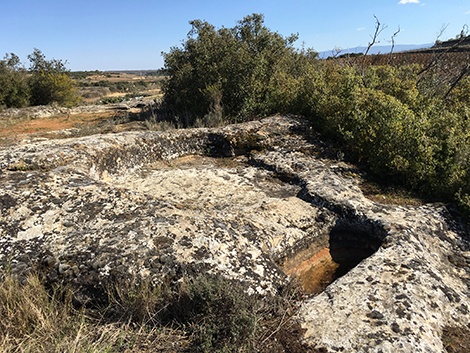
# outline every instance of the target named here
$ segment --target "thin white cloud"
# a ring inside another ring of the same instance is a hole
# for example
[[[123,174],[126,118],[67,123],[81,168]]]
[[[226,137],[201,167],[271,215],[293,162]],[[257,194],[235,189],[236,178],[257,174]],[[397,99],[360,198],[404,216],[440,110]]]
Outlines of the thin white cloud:
[[[400,0],[398,4],[404,4],[413,3],[418,4],[421,2],[418,0]]]
[[[467,15],[470,15],[470,11],[468,11],[464,13]]]
[[[357,31],[360,31],[365,30],[365,27],[360,27],[362,28],[358,28]]]

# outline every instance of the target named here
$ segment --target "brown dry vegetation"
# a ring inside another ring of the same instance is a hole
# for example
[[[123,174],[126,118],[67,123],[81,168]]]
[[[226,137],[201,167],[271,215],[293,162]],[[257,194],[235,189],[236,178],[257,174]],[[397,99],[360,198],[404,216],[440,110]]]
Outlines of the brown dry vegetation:
[[[131,93],[136,93],[131,91],[128,86],[124,89],[112,92],[109,87],[99,86],[94,86],[100,83],[107,82],[114,85],[118,83],[131,85],[130,84],[138,82],[143,83],[148,87],[139,87],[137,92],[152,98],[159,98],[162,96],[159,82],[163,81],[165,77],[157,77],[138,75],[127,73],[118,73],[97,74],[88,76],[83,79],[76,80],[79,85],[88,84],[92,86],[86,87],[80,87],[80,93],[82,96],[84,102],[89,103],[95,102],[107,97],[119,97]]]
[[[439,76],[442,81],[452,81],[455,77],[470,61],[470,50],[464,50],[456,52],[446,52],[448,53],[434,52],[431,50],[427,50],[422,52],[407,52],[389,53],[373,55],[368,55],[363,63],[363,56],[353,57],[343,57],[335,59],[337,62],[343,65],[360,66],[364,64],[365,67],[372,66],[385,66],[390,65],[398,67],[412,64],[420,65],[424,68],[434,62],[435,62],[439,69]]]
[[[466,353],[470,352],[470,330],[465,327],[445,327],[443,330],[442,338],[444,346],[447,352],[452,353]]]
[[[368,55],[366,58],[366,65],[387,65],[391,64],[395,66],[417,64],[426,66],[440,53],[424,52],[398,52],[393,54],[388,53],[373,55]],[[468,60],[469,51],[463,51],[461,52],[452,52],[446,53],[443,59],[446,65],[449,64],[454,67]],[[364,57],[360,56],[359,57],[343,58],[334,59],[345,63],[350,63],[361,64]]]
[[[20,281],[7,274],[0,281],[0,352],[238,352],[323,352],[323,350],[303,345],[300,340],[304,331],[294,319],[302,294],[294,282],[273,298],[263,301],[245,293],[240,284],[214,277],[203,277],[186,281],[176,290],[143,283],[139,285],[122,283],[108,289],[107,306],[74,307],[74,291],[68,287],[46,289],[38,276],[32,275]]]
[[[189,345],[189,338],[186,332],[177,329],[160,326],[156,327],[132,320],[114,321],[107,318],[105,310],[93,311],[75,308],[73,304],[73,291],[69,288],[53,289],[47,291],[37,276],[29,276],[24,283],[20,284],[13,278],[7,275],[0,283],[0,352],[171,352],[182,352]],[[143,292],[139,294],[143,305],[152,305],[154,298]]]
[[[85,78],[85,80],[93,82],[98,82],[104,80],[104,81],[115,82],[126,82],[136,80],[146,80],[149,82],[153,81],[156,79],[153,77],[136,75],[127,73],[106,73],[108,74],[103,74],[91,75]]]

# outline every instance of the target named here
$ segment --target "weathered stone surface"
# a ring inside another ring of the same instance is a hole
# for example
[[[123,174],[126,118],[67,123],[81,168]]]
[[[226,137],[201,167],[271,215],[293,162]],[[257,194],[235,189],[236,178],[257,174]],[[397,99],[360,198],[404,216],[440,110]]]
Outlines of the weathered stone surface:
[[[29,143],[0,149],[0,257],[20,279],[33,268],[43,272],[48,281],[73,282],[82,292],[84,303],[99,292],[99,287],[108,281],[129,277],[146,278],[154,282],[171,281],[203,272],[216,274],[244,282],[249,293],[268,296],[286,281],[285,273],[296,273],[304,281],[315,280],[318,267],[330,271],[331,264],[345,272],[350,263],[359,264],[327,287],[323,292],[304,301],[297,317],[307,330],[305,340],[334,352],[442,352],[443,346],[440,338],[443,326],[463,326],[469,323],[470,252],[466,225],[455,221],[443,205],[393,206],[376,203],[364,197],[358,185],[358,170],[348,164],[328,158],[328,149],[304,120],[286,117],[274,117],[258,121],[216,129],[199,129],[164,132],[135,132]],[[319,283],[311,285],[305,282],[305,287],[316,293]]]

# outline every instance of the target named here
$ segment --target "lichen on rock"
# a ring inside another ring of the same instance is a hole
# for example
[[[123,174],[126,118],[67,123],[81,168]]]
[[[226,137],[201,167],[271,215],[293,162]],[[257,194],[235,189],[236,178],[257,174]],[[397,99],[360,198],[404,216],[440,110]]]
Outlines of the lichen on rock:
[[[367,199],[360,190],[354,166],[330,158],[327,148],[305,119],[277,116],[266,119],[214,129],[193,129],[164,132],[132,132],[26,143],[0,149],[0,259],[20,280],[30,271],[39,271],[47,282],[74,283],[80,301],[98,300],[106,283],[125,278],[144,279],[154,283],[176,282],[185,277],[205,273],[217,275],[243,283],[248,294],[270,296],[294,273],[306,281],[318,281],[303,285],[315,294],[319,285],[322,291],[303,302],[296,318],[306,330],[304,340],[332,351],[357,352],[442,352],[443,346],[440,338],[443,327],[468,325],[469,319],[470,252],[466,224],[455,220],[443,205],[403,206],[384,205]],[[317,280],[321,270],[330,280],[324,286]]]

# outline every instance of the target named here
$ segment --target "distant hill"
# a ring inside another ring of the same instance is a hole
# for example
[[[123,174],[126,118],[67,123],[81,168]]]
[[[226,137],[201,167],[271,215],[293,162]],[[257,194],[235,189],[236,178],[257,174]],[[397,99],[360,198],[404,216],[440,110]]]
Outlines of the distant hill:
[[[142,76],[163,76],[164,74],[163,70],[161,69],[155,69],[153,70],[114,70],[106,71],[106,72],[118,74],[124,74]]]
[[[433,46],[439,49],[444,48],[449,48],[458,46],[461,47],[466,47],[470,46],[470,36],[469,36],[459,39],[453,39],[442,42],[437,43]]]
[[[327,51],[319,52],[319,57],[322,59],[335,55],[340,55],[351,53],[365,53],[368,47],[356,47],[354,48],[350,48],[342,49],[340,53],[338,54],[333,50]],[[395,45],[393,51],[395,52],[399,52],[415,50],[424,49],[432,47],[433,43],[428,44],[414,45],[415,44],[405,45]],[[390,53],[391,49],[391,45],[384,46],[374,46],[370,49],[369,54],[385,54]]]

